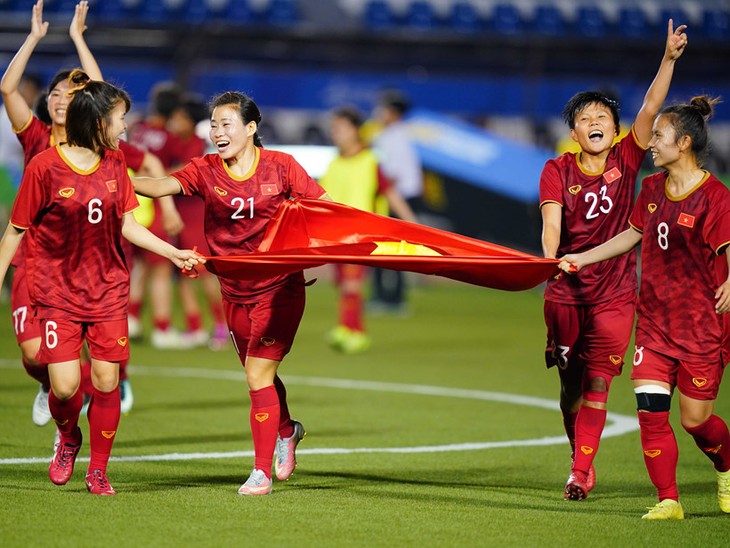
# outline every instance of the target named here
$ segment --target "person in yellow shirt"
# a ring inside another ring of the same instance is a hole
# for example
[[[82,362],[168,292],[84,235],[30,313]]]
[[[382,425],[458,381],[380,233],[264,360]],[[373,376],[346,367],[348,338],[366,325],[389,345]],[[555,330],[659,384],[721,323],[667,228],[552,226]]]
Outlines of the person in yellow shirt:
[[[321,185],[335,201],[370,212],[382,211],[377,202],[385,199],[391,211],[404,220],[416,223],[416,217],[407,203],[395,188],[392,182],[383,175],[374,152],[364,144],[360,131],[365,119],[357,108],[346,106],[338,109],[333,113],[330,126],[331,140],[338,150],[338,154],[319,181]],[[327,334],[326,340],[335,349],[350,354],[366,351],[370,346],[370,340],[365,331],[363,316],[363,290],[366,268],[359,265],[336,265],[336,282],[339,288],[339,324]]]

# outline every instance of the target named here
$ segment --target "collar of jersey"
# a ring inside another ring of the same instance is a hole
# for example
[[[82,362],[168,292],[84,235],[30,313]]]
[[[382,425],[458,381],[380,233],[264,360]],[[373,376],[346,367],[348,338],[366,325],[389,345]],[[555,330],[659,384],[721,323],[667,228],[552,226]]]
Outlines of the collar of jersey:
[[[75,172],[82,175],[87,175],[92,173],[96,171],[100,164],[101,159],[98,160],[91,168],[87,170],[83,170],[72,163],[68,157],[64,154],[60,145],[56,145],[56,149],[60,157],[64,162],[69,167]]]
[[[242,178],[232,173],[227,164],[223,159],[219,157],[222,163],[225,170],[231,179],[238,181],[244,181],[252,177],[256,170],[260,159],[260,149],[257,145],[255,148],[255,159],[251,168]]]
[[[704,184],[709,178],[710,174],[707,170],[703,170],[705,173],[699,182],[686,192],[684,194],[677,196],[670,195],[667,185],[668,185],[668,173],[665,179],[664,188],[665,195],[667,199],[674,202],[678,202],[683,200],[689,196]]]

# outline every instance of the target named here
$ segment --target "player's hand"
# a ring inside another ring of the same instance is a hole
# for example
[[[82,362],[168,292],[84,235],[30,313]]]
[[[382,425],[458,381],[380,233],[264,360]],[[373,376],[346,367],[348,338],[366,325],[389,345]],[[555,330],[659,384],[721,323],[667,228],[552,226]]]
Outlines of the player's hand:
[[[204,257],[200,255],[194,250],[180,250],[175,248],[169,259],[179,268],[184,271],[193,271],[196,266],[200,264],[205,264],[206,261]]]
[[[718,289],[715,294],[715,298],[717,301],[715,306],[715,310],[717,314],[722,314],[726,313],[730,311],[730,280],[723,283]]]
[[[560,258],[560,262],[558,268],[565,272],[570,274],[574,274],[578,272],[584,265],[580,262],[580,254],[569,254]]]
[[[41,40],[46,34],[48,29],[49,23],[43,21],[43,0],[39,0],[32,8],[31,29],[30,35],[37,40]]]
[[[87,28],[85,21],[88,13],[88,0],[82,0],[76,5],[73,19],[69,28],[69,34],[73,42],[76,42],[76,40],[81,39],[84,32]]]
[[[669,19],[668,24],[667,37],[665,53],[665,57],[672,60],[677,60],[682,54],[687,44],[687,36],[684,32],[688,25],[681,25],[674,29],[673,26],[673,20]]]

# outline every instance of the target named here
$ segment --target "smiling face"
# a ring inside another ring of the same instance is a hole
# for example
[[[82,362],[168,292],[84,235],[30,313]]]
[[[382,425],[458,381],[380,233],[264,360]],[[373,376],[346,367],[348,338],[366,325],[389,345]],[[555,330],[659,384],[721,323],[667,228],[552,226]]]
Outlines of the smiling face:
[[[50,92],[47,99],[48,112],[54,125],[64,126],[66,122],[66,110],[71,98],[68,94],[69,86],[68,81],[64,80],[56,85]]]
[[[225,160],[241,156],[249,143],[253,141],[253,136],[256,132],[257,126],[254,121],[244,124],[239,109],[234,105],[222,105],[214,108],[211,118],[210,140],[216,148],[220,156]]]
[[[679,160],[683,149],[687,143],[682,143],[685,139],[690,140],[685,136],[677,142],[676,133],[675,129],[668,116],[660,115],[655,119],[652,131],[652,136],[648,144],[651,151],[652,157],[655,167],[666,167]]]
[[[109,114],[109,121],[105,129],[107,138],[107,142],[114,145],[114,149],[118,148],[119,141],[127,130],[127,126],[125,118],[126,114],[126,106],[123,101],[119,101]]]
[[[582,110],[576,114],[574,121],[575,128],[570,131],[572,139],[578,143],[583,151],[593,154],[598,154],[610,149],[619,129],[615,123],[613,115],[609,108],[599,103],[590,103]]]

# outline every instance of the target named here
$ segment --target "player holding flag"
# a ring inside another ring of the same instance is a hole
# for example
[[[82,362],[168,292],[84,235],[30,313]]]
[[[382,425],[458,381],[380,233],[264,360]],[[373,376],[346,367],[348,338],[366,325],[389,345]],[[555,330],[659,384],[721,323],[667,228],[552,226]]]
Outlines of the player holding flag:
[[[653,120],[664,102],[672,77],[676,60],[681,56],[687,43],[684,24],[675,29],[669,19],[665,51],[657,75],[649,88],[629,134],[614,146],[614,139],[620,132],[617,102],[600,92],[579,92],[566,105],[562,115],[570,128],[571,137],[582,147],[580,153],[567,153],[546,163],[540,179],[540,205],[543,222],[542,245],[545,258],[550,258],[591,248],[608,240],[625,229],[634,199],[636,179],[650,139]],[[635,255],[628,254],[582,271],[576,276],[564,276],[549,280],[545,293],[544,315],[547,328],[546,363],[548,367],[557,366],[561,385],[560,404],[566,432],[572,451],[572,468],[564,490],[564,499],[583,500],[595,484],[594,460],[605,423],[608,393],[612,378],[620,374],[634,319],[637,284]]]

